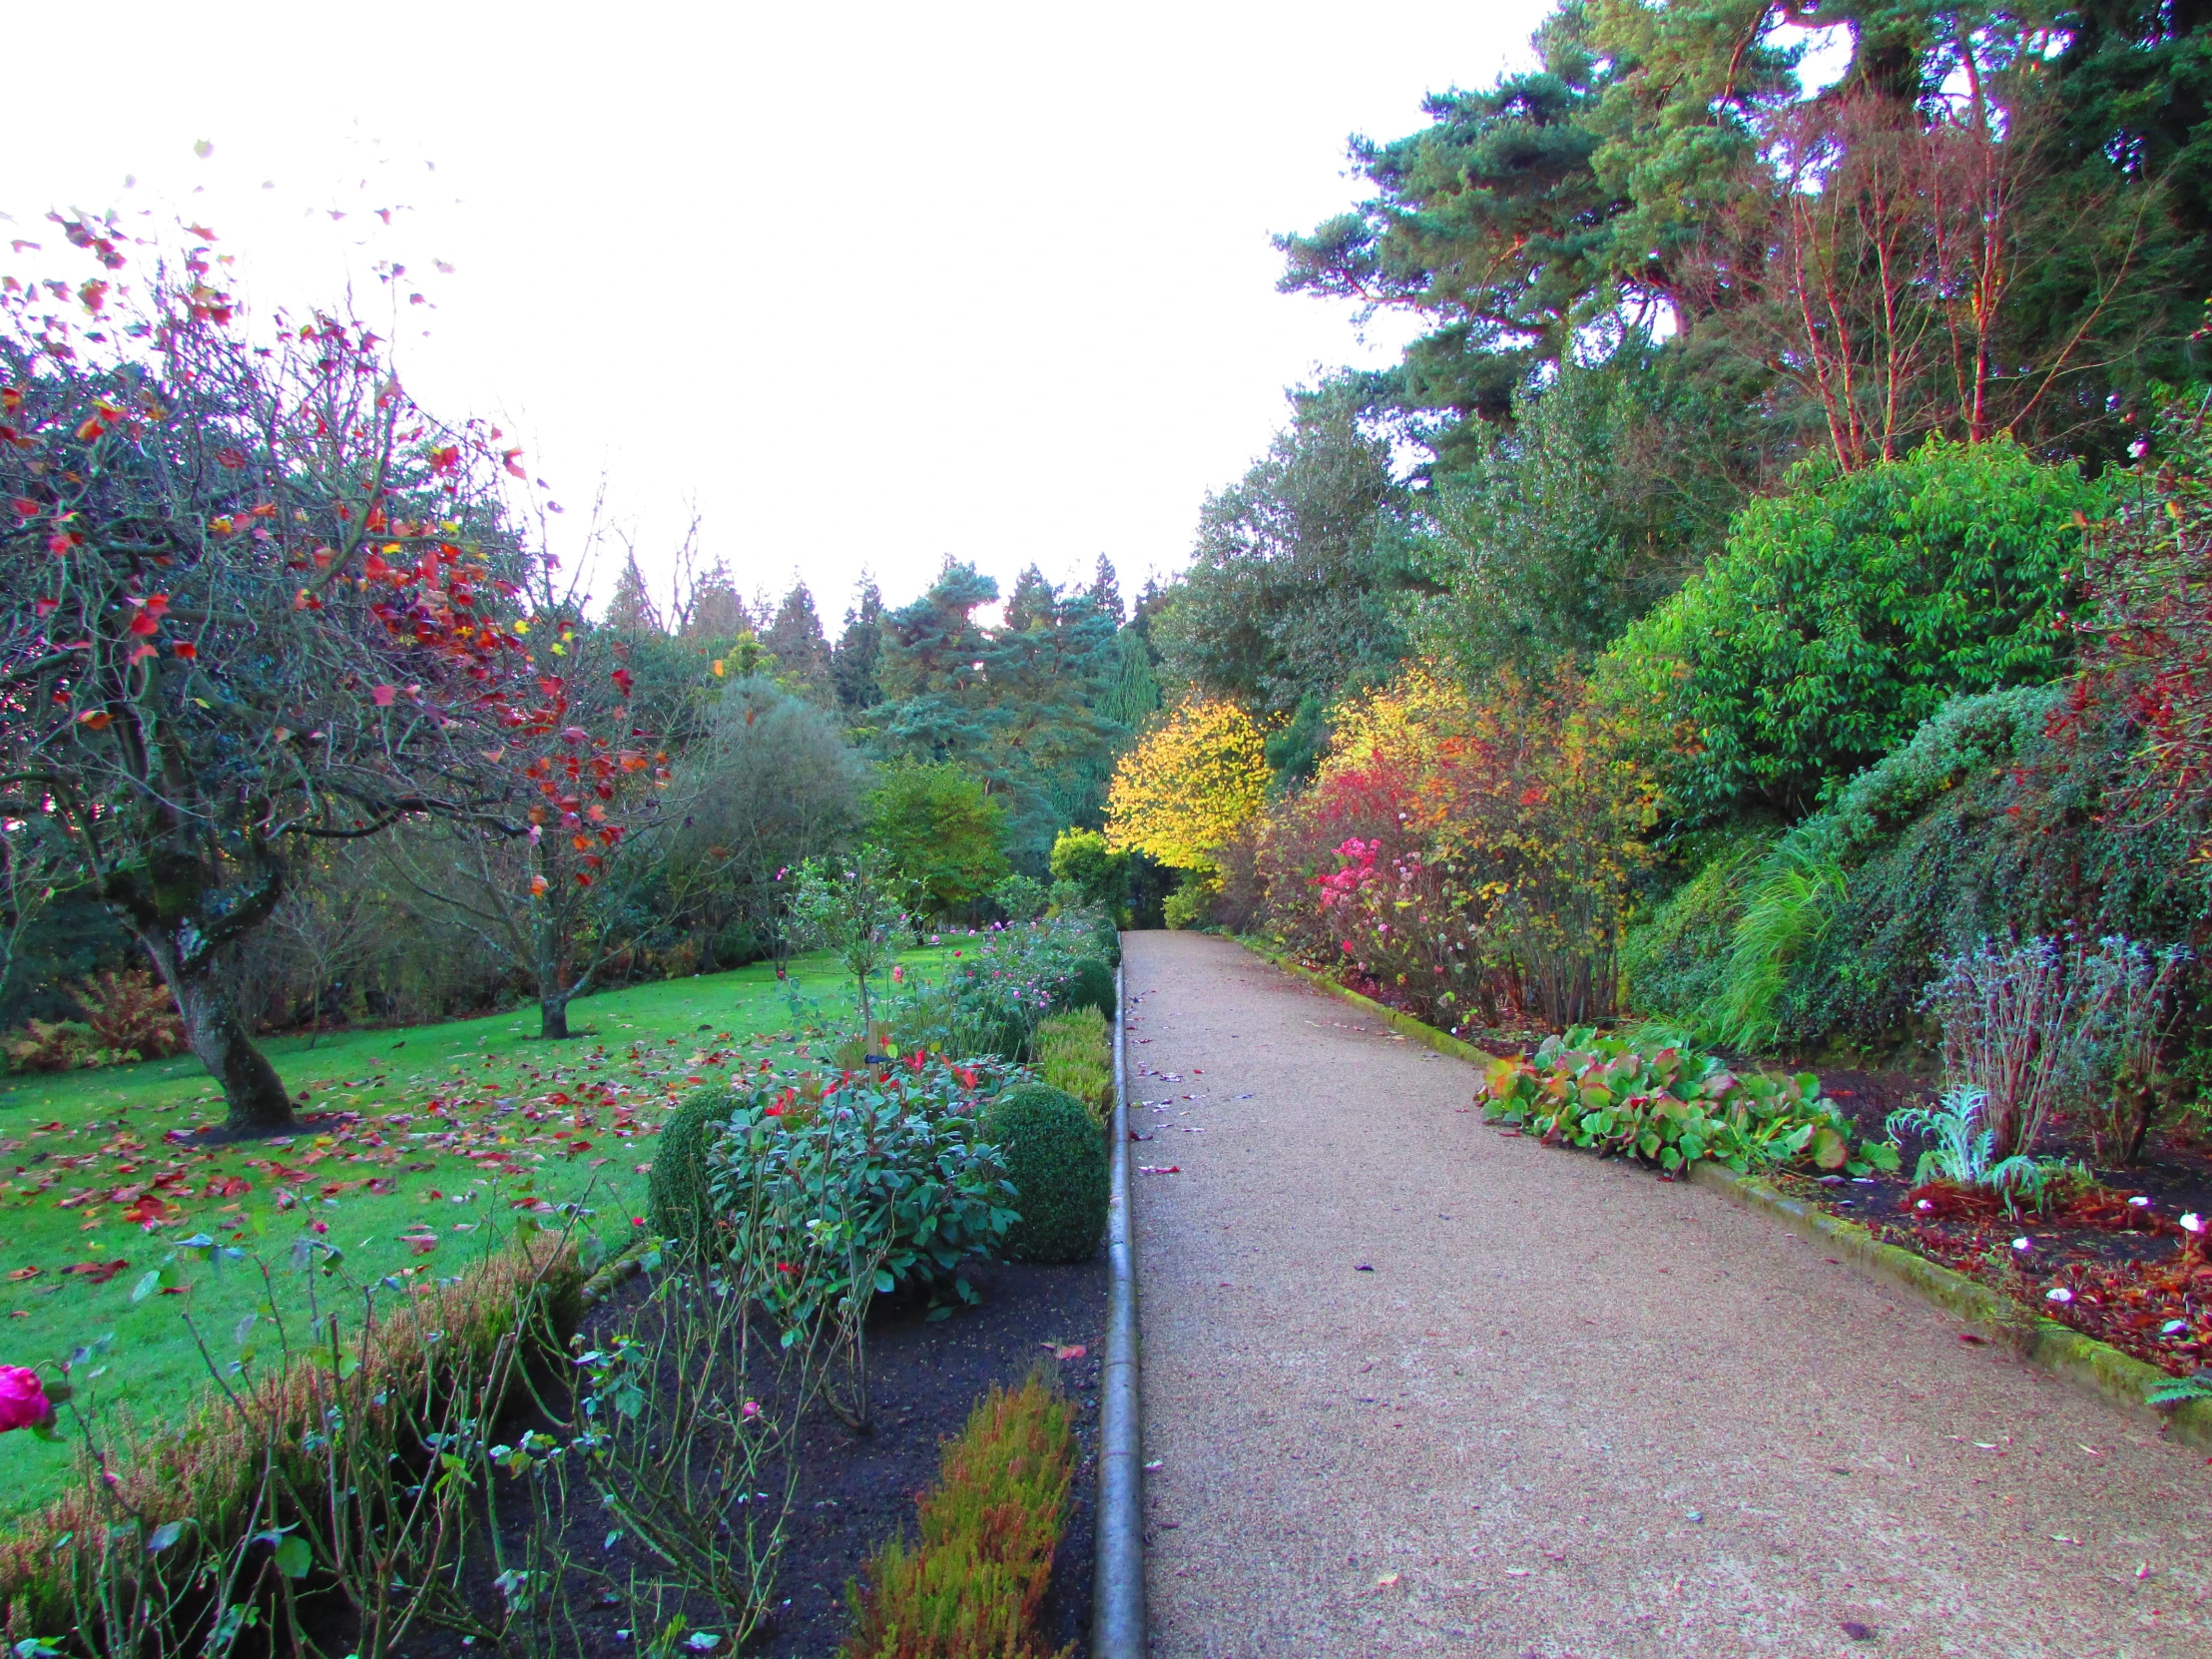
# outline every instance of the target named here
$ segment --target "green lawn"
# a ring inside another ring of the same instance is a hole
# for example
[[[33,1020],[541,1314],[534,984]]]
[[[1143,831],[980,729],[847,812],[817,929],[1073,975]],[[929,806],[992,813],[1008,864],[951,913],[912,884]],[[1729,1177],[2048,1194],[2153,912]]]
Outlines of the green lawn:
[[[208,1234],[276,1264],[279,1295],[305,1299],[287,1264],[292,1242],[305,1231],[344,1250],[347,1274],[363,1283],[394,1273],[454,1274],[519,1205],[586,1199],[599,1237],[618,1243],[643,1213],[654,1136],[670,1106],[692,1087],[773,1055],[779,1065],[852,1023],[848,983],[826,956],[794,961],[789,986],[779,986],[769,965],[604,993],[574,1005],[575,1039],[537,1041],[535,1008],[450,1024],[272,1041],[268,1050],[305,1113],[358,1113],[357,1120],[334,1131],[201,1151],[165,1138],[222,1118],[220,1092],[191,1058],[53,1076],[6,1078],[0,1089],[0,1364],[34,1365],[113,1332],[101,1395],[146,1424],[174,1421],[209,1379],[186,1318],[225,1364],[235,1351],[234,1327],[269,1294],[251,1263],[180,1262],[180,1289],[132,1301],[134,1289],[185,1239]],[[19,1432],[0,1435],[0,1517],[33,1509],[70,1479],[71,1448]]]

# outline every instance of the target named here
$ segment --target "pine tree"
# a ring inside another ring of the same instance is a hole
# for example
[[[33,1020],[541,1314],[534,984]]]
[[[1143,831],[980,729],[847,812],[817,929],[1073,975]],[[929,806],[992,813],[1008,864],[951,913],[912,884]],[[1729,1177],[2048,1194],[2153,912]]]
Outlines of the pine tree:
[[[1018,577],[1004,614],[1004,627],[1018,634],[1053,626],[1057,619],[1058,596],[1037,565],[1032,562]]]
[[[862,572],[853,603],[844,614],[843,629],[832,654],[830,672],[839,707],[852,714],[874,707],[883,700],[878,674],[882,648],[883,606],[880,591],[871,575]]]
[[[778,662],[785,680],[810,701],[826,704],[833,698],[832,659],[810,588],[802,580],[783,599],[769,628],[761,635],[762,643]]]
[[[664,625],[660,614],[651,597],[646,581],[632,550],[617,580],[606,614],[607,625],[618,633],[635,634],[658,634],[664,632]]]

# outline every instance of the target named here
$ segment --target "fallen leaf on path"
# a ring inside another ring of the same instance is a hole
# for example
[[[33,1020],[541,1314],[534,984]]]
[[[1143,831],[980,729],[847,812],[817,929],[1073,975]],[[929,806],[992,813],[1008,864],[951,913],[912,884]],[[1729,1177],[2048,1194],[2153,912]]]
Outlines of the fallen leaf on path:
[[[1394,1572],[1377,1578],[1377,1588],[1385,1588],[1396,1585],[1400,1580],[1401,1574]]]
[[[1139,1166],[1139,1173],[1158,1174],[1171,1174],[1181,1173],[1179,1166]]]

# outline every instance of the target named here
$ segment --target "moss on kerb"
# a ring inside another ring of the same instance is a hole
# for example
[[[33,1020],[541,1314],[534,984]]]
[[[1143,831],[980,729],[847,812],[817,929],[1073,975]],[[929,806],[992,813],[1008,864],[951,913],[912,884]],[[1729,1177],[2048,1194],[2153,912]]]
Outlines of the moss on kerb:
[[[1726,1193],[1752,1208],[1763,1210],[1860,1267],[1917,1292],[1941,1309],[1990,1333],[2031,1363],[2137,1416],[2162,1422],[2170,1438],[2199,1449],[2212,1450],[2212,1401],[2191,1401],[2164,1413],[2144,1401],[2148,1389],[2167,1379],[2165,1373],[2114,1348],[2028,1310],[1965,1277],[1897,1246],[1884,1243],[1866,1229],[1785,1196],[1766,1183],[1706,1161],[1691,1165],[1690,1180]],[[1355,992],[1249,938],[1237,942],[1280,968],[1376,1015],[1400,1032],[1445,1055],[1485,1065],[1491,1057],[1484,1051]]]
[[[1822,1245],[1839,1250],[1859,1265],[1919,1293],[1944,1311],[1983,1330],[2032,1363],[2138,1416],[2163,1421],[2170,1438],[2201,1449],[2212,1449],[2212,1401],[2191,1401],[2164,1413],[2144,1402],[2147,1390],[2167,1379],[2165,1373],[2104,1343],[2023,1308],[1986,1287],[1901,1247],[1882,1242],[1864,1227],[1832,1216],[1782,1194],[1766,1183],[1707,1162],[1692,1166],[1692,1182],[1726,1192],[1748,1206],[1771,1214]]]

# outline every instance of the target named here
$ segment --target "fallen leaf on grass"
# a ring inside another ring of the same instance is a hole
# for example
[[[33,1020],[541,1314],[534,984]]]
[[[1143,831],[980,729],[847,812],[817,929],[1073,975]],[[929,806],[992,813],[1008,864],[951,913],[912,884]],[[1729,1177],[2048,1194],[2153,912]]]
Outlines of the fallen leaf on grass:
[[[10,1282],[18,1282],[30,1279],[39,1275],[42,1270],[34,1265],[9,1271],[4,1278]]]

